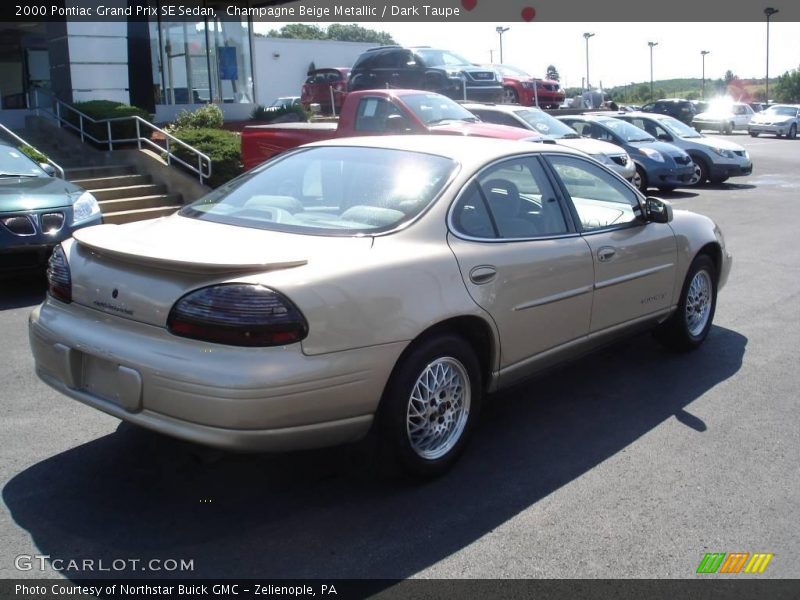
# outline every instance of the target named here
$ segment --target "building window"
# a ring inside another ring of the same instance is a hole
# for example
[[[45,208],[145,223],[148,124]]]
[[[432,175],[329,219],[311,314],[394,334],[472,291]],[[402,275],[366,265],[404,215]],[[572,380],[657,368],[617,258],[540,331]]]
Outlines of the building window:
[[[165,21],[158,18],[150,21],[150,34],[153,69],[154,95],[156,104],[249,103],[254,103],[250,27],[247,18],[237,21],[208,18],[194,22]],[[212,6],[217,9],[217,14],[224,14],[224,7],[207,1],[205,6]]]

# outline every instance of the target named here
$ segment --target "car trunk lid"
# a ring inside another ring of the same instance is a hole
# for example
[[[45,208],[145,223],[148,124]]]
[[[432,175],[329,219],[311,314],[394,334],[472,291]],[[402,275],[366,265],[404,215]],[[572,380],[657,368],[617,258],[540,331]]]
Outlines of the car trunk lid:
[[[203,221],[177,216],[125,225],[102,225],[81,230],[75,234],[74,243],[65,243],[72,275],[72,297],[74,302],[116,316],[163,327],[174,303],[189,291],[212,284],[244,279],[259,283],[275,271],[301,268],[311,261],[348,251],[362,251],[371,247],[371,237],[351,238],[334,238],[269,231]]]

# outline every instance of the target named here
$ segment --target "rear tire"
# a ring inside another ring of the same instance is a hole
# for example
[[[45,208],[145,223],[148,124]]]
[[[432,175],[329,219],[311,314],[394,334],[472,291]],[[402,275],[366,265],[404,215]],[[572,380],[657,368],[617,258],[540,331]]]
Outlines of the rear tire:
[[[432,477],[445,473],[457,459],[471,435],[480,410],[483,389],[480,364],[471,346],[459,336],[445,334],[422,341],[401,358],[387,384],[377,416],[377,431],[381,443],[393,459],[403,470],[416,476]]]
[[[654,332],[658,340],[668,348],[679,351],[687,351],[696,349],[704,342],[712,326],[716,306],[717,292],[717,272],[712,260],[707,254],[700,254],[692,262],[683,285],[677,310],[669,319],[660,325]]]
[[[668,193],[672,192],[677,188],[674,186],[663,186],[658,188],[660,192]]]
[[[503,92],[503,104],[519,104],[519,97],[517,92],[514,88],[510,87],[504,87]]]

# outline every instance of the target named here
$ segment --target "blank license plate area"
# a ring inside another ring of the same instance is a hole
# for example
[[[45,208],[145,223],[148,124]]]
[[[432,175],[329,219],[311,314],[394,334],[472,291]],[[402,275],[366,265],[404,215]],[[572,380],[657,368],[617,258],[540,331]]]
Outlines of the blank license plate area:
[[[84,353],[83,361],[81,389],[92,395],[120,406],[131,412],[141,410],[141,375],[136,371],[113,362]]]

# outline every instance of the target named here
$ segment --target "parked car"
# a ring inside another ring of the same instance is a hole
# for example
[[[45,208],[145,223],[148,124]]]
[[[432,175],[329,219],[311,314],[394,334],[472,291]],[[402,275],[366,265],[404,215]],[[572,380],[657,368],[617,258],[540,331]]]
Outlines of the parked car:
[[[483,101],[502,101],[503,91],[502,76],[494,69],[475,65],[456,53],[441,49],[421,47],[384,46],[368,49],[357,58],[350,73],[348,87],[352,91],[375,89],[416,89],[436,92],[455,99],[467,99]]]
[[[758,102],[753,102],[749,103],[749,105],[753,110],[756,113],[760,112],[767,108],[767,104],[766,103]]]
[[[695,115],[702,113],[707,111],[710,104],[710,102],[699,100],[692,100],[691,102],[694,108]]]
[[[689,183],[699,185],[709,181],[716,184],[722,183],[732,176],[746,176],[752,173],[753,165],[748,152],[744,147],[724,139],[707,137],[680,121],[669,116],[644,113],[628,113],[615,116],[642,129],[658,140],[670,143],[685,151],[691,158],[695,166],[695,178]]]
[[[347,84],[350,68],[338,67],[336,68],[328,68],[316,69],[311,72],[302,86],[300,100],[304,107],[309,108],[311,104],[319,104],[322,112],[328,114],[334,110],[339,111],[348,90]],[[331,102],[331,89],[333,93],[333,106]]]
[[[524,140],[532,142],[553,142],[540,134],[522,130],[518,128],[479,122],[478,118],[450,98],[439,94],[417,90],[368,90],[349,93],[344,102],[338,123],[293,123],[289,124],[246,126],[241,135],[241,157],[245,169],[249,169],[284,151],[304,144],[328,139],[366,135],[388,135],[402,133],[469,136]]]
[[[14,146],[0,141],[0,273],[20,272],[43,269],[54,246],[68,238],[79,228],[100,224],[102,220],[99,204],[92,194],[74,184],[54,176],[53,167],[48,164],[37,164]]]
[[[644,194],[649,187],[655,187],[663,191],[671,191],[678,187],[690,185],[694,177],[694,165],[688,154],[672,144],[658,141],[653,137],[640,129],[621,120],[609,116],[582,115],[578,116],[561,116],[557,118],[570,126],[582,136],[607,141],[623,148],[635,163],[636,173],[631,182]]]
[[[506,65],[495,64],[489,66],[501,74],[504,90],[503,102],[528,106],[538,106],[544,108],[558,108],[565,99],[565,94],[558,81],[534,78],[526,72],[520,69]]]
[[[473,433],[484,396],[620,336],[653,327],[666,345],[683,351],[700,347],[711,329],[718,291],[725,285],[732,262],[721,233],[712,220],[646,197],[601,164],[568,147],[459,137],[396,136],[331,140],[289,152],[236,179],[171,216],[158,220],[81,230],[52,253],[48,297],[29,317],[30,340],[37,374],[49,385],[74,399],[131,423],[185,440],[234,450],[275,451],[328,446],[357,440],[373,429],[372,439],[412,473],[438,475],[453,463]],[[666,369],[670,364],[639,365],[635,368]]]
[[[796,139],[798,128],[800,128],[800,105],[780,104],[776,104],[765,109],[761,112],[753,116],[747,127],[748,132],[751,136],[756,137],[762,133],[770,133],[779,137],[783,135],[790,139]]]
[[[712,102],[709,106],[708,110],[695,116],[691,124],[698,132],[704,130],[714,130],[726,134],[730,134],[737,130],[748,130],[748,125],[754,114],[753,110],[748,104],[739,102]]]
[[[279,97],[274,99],[270,104],[266,106],[266,110],[277,110],[297,106],[301,104],[301,98],[298,96],[286,96],[284,97]]]
[[[684,99],[661,99],[642,106],[641,111],[650,113],[667,114],[687,124],[691,124],[695,114],[695,107],[691,101]]]
[[[584,138],[578,135],[572,128],[537,108],[503,104],[462,103],[462,106],[485,122],[527,129],[552,139],[558,144],[580,150],[613,170],[627,180],[631,180],[636,172],[634,163],[623,149],[613,144],[599,140]]]

